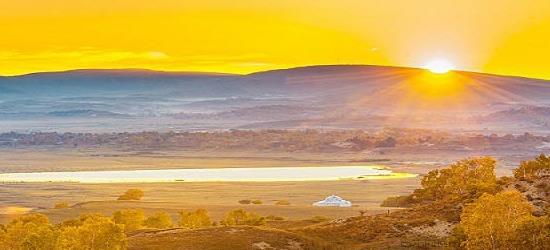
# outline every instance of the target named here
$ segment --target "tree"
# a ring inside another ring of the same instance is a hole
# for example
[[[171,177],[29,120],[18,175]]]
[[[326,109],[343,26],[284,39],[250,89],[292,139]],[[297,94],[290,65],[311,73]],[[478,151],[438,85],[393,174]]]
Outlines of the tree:
[[[180,212],[180,217],[179,226],[187,228],[192,229],[211,226],[212,224],[211,220],[206,209],[198,209],[193,212],[189,212],[183,211]]]
[[[94,214],[81,215],[80,219],[75,219],[64,222],[57,226],[51,225],[47,217],[41,214],[28,214],[13,220],[6,226],[0,227],[0,249],[19,250],[49,250],[53,249],[72,250],[90,249],[97,250],[117,250],[126,249],[126,236],[124,233],[122,225],[117,225],[109,218],[102,215]]]
[[[57,233],[52,225],[49,224],[49,220],[45,215],[36,213],[38,214],[32,214],[24,215],[12,221],[0,231],[0,245],[4,249],[21,250],[25,249],[44,250],[54,249],[57,239]]]
[[[255,226],[264,225],[265,223],[265,218],[258,215],[254,213],[248,212],[242,209],[237,209],[239,210],[234,210],[227,213],[222,221],[222,224],[227,226],[240,225],[248,225]]]
[[[57,249],[70,250],[90,249],[97,250],[117,250],[126,249],[127,240],[124,231],[124,226],[115,224],[111,218],[102,215],[94,214],[88,214],[80,216],[80,220],[73,220],[69,223],[63,223],[67,226],[62,226],[60,229],[60,234],[57,246]]]
[[[118,197],[118,200],[142,200],[140,199],[144,196],[144,192],[142,190],[138,189],[128,189],[126,192]]]
[[[543,154],[542,154],[534,160],[526,161],[522,161],[519,167],[514,170],[514,178],[521,180],[531,180],[535,178],[540,177],[543,175],[550,175],[550,158]]]
[[[421,184],[422,188],[415,191],[413,195],[420,200],[436,200],[450,198],[450,199],[463,198],[476,198],[485,193],[495,193],[497,190],[497,180],[494,171],[497,162],[492,157],[482,157],[463,160],[457,162],[444,169],[430,171],[427,175],[423,177]]]
[[[533,209],[530,203],[517,191],[509,191],[501,192],[495,195],[488,194],[484,194],[474,202],[466,206],[462,213],[460,225],[463,229],[466,236],[465,246],[469,249],[511,249],[517,240],[518,234],[523,234],[519,229],[528,221],[533,219],[531,213]]]
[[[124,209],[126,210],[121,210],[117,211],[113,214],[113,218],[115,223],[124,225],[125,232],[129,232],[137,230],[142,228],[142,226],[145,220],[145,216],[143,211],[139,209]]]
[[[168,213],[164,212],[159,212],[147,218],[144,222],[144,226],[151,228],[155,228],[162,229],[171,228],[173,225],[172,219],[170,215]]]

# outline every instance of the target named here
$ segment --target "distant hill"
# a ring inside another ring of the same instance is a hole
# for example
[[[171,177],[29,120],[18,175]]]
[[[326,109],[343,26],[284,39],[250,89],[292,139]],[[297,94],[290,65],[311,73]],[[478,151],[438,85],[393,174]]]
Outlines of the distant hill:
[[[219,84],[218,80],[231,78],[234,75],[215,73],[185,72],[164,72],[148,70],[129,69],[123,70],[95,69],[88,69],[84,70],[73,70],[69,71],[36,73],[18,76],[0,78],[0,89],[5,88],[9,89],[17,93],[19,97],[55,97],[78,96],[108,95],[115,96],[122,94],[128,95],[135,94],[142,94],[152,91],[157,94],[166,94],[172,91],[184,95],[198,95],[205,96],[216,87],[224,89],[224,84]],[[208,84],[210,88],[203,86]]]
[[[547,129],[550,129],[550,106],[546,107],[534,106],[524,106],[516,108],[508,109],[488,114],[477,118],[476,120],[485,124],[514,124],[516,125],[521,124],[525,124],[538,125]]]
[[[193,120],[211,120],[206,127],[211,128],[244,127],[255,128],[244,120],[250,120],[264,128],[270,124],[283,128],[294,128],[298,124],[313,127],[346,127],[353,123],[353,127],[384,126],[441,127],[445,128],[459,125],[461,121],[469,122],[468,117],[480,117],[501,111],[517,109],[524,106],[550,107],[550,81],[526,78],[457,71],[442,75],[437,75],[421,69],[398,67],[359,65],[326,65],[275,70],[243,75],[185,72],[163,72],[137,69],[109,70],[95,69],[40,73],[9,77],[0,77],[0,114],[20,115],[37,113],[51,115],[78,110],[92,110],[98,114],[113,114],[130,115],[136,119],[143,117],[167,117],[164,123],[153,122],[159,126],[170,123],[180,128],[197,127]],[[384,121],[373,121],[373,117],[385,117]],[[223,119],[231,119],[230,126]]]
[[[438,85],[462,84],[461,89],[454,89],[454,92],[466,92],[464,96],[468,100],[483,99],[487,102],[495,103],[500,102],[536,102],[542,99],[550,99],[545,93],[549,88],[549,81],[516,77],[499,76],[467,72],[454,72],[452,80],[433,78],[421,79],[427,71],[421,69],[397,67],[354,65],[330,65],[328,66],[313,66],[260,72],[247,75],[235,75],[215,73],[185,72],[164,72],[148,70],[131,69],[121,70],[95,69],[37,73],[11,77],[0,77],[0,88],[24,95],[61,95],[65,94],[82,95],[91,95],[83,91],[94,91],[114,95],[120,93],[141,93],[138,91],[153,91],[149,94],[171,93],[177,95],[197,97],[214,96],[222,97],[259,95],[266,96],[278,95],[301,96],[327,96],[337,98],[356,98],[360,95],[368,99],[375,97],[421,97],[423,93],[415,93],[414,84],[422,84],[435,81],[433,88],[437,90]],[[425,90],[428,86],[422,86],[419,90]],[[415,102],[426,101],[421,98]],[[445,93],[438,93],[444,97]]]

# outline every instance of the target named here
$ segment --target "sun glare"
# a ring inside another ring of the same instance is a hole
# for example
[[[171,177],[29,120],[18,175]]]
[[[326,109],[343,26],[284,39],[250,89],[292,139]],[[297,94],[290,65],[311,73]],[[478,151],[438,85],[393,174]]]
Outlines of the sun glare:
[[[434,60],[427,63],[424,67],[426,69],[433,73],[440,74],[444,74],[454,69],[454,67],[449,61],[442,59],[436,59],[438,60]]]

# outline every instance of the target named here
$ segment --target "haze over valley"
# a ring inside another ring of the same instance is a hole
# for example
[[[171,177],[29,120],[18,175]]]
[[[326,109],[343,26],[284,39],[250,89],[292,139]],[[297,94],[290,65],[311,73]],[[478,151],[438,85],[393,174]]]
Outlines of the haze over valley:
[[[340,66],[317,66],[262,72],[246,75],[159,72],[142,70],[82,70],[34,74],[0,78],[1,93],[0,116],[3,121],[0,127],[1,132],[88,132],[195,131],[237,129],[378,129],[387,127],[429,128],[451,131],[512,133],[518,129],[531,132],[544,132],[549,128],[549,89],[547,81],[534,79],[491,75],[465,72],[453,72],[448,75],[437,75],[420,69],[376,66],[344,65]]]

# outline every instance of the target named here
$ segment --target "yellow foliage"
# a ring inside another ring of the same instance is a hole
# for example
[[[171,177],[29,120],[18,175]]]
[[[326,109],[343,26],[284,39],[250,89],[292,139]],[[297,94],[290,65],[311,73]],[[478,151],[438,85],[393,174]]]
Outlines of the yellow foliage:
[[[28,214],[13,220],[0,231],[0,245],[2,249],[21,250],[33,249],[34,250],[45,250],[54,249],[57,237],[57,233],[52,225],[50,225],[47,217],[42,214]]]
[[[286,200],[280,200],[276,202],[275,205],[290,205],[290,202]]]
[[[66,202],[59,202],[54,205],[54,209],[60,209],[69,208],[69,204]]]
[[[117,211],[113,214],[113,218],[115,223],[124,225],[124,228],[126,232],[134,231],[142,228],[143,224],[145,220],[145,216],[143,211],[139,209],[124,209],[126,210],[121,210]]]
[[[466,236],[466,240],[465,245],[467,249],[512,249],[516,241],[517,235],[522,233],[518,230],[524,222],[534,219],[530,212],[534,209],[520,193],[514,190],[502,192],[495,195],[485,194],[472,203],[466,206],[461,216],[461,225]]]
[[[484,193],[493,193],[497,191],[497,180],[494,172],[497,161],[490,157],[482,157],[463,160],[457,162],[444,169],[430,171],[421,181],[422,189],[418,189],[414,194],[418,199],[425,200],[436,200],[446,198],[450,198],[477,197]]]
[[[543,154],[542,154],[534,160],[527,161],[523,161],[518,168],[514,170],[514,177],[517,179],[525,179],[530,180],[534,178],[539,177],[543,175],[550,175],[550,158]]]
[[[265,223],[265,218],[258,215],[254,213],[248,212],[242,209],[237,209],[239,210],[234,210],[227,213],[224,218],[222,222],[222,224],[227,226],[240,225],[250,225],[255,226],[264,225]]]
[[[144,226],[151,228],[156,228],[160,229],[171,228],[173,225],[172,219],[168,213],[164,212],[159,212],[147,218],[144,222]]]
[[[144,196],[144,192],[142,190],[138,189],[129,189],[123,194],[118,197],[118,200],[142,200],[140,199]]]
[[[518,233],[516,239],[516,246],[520,246],[528,247],[532,250],[545,250],[550,249],[550,217],[546,216],[540,217],[532,217],[524,221],[518,228]]]
[[[180,214],[180,218],[179,225],[182,227],[193,229],[198,228],[212,226],[212,223],[207,211],[208,210],[202,209],[197,209],[196,211],[192,212],[181,211],[179,214]]]
[[[70,250],[90,249],[99,250],[117,250],[126,249],[126,236],[124,233],[123,226],[115,224],[109,217],[98,215],[86,215],[81,216],[79,225],[75,226],[67,226],[61,227],[60,234],[57,246],[57,249]]]

